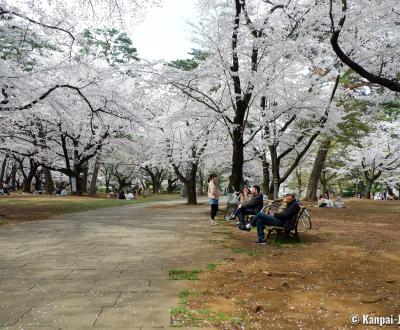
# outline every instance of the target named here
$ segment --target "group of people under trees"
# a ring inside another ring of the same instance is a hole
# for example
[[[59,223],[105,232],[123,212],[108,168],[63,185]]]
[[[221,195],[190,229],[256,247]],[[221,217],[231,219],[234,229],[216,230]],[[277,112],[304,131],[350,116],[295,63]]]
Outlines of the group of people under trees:
[[[122,189],[117,192],[113,192],[113,191],[108,194],[107,197],[113,198],[121,200],[134,200],[135,198],[134,194],[133,194],[132,190],[128,190],[128,191],[126,194],[125,191]]]
[[[294,194],[290,193],[285,195],[286,206],[281,212],[265,214],[261,211],[264,205],[264,198],[259,185],[253,185],[250,189],[246,185],[242,190],[238,207],[234,215],[231,219],[225,219],[228,221],[238,219],[237,225],[240,230],[250,231],[252,227],[257,227],[257,240],[253,243],[262,245],[266,244],[264,233],[265,226],[275,226],[282,227],[286,230],[290,230],[294,220],[300,209],[299,203],[297,201]],[[218,211],[218,203],[220,195],[217,186],[217,174],[211,174],[209,178],[208,193],[209,203],[211,207],[211,218],[209,222],[210,225],[216,225],[215,217]],[[245,219],[245,215],[255,215],[251,222],[246,224]]]
[[[342,208],[344,207],[344,203],[342,197],[338,195],[335,200],[332,200],[327,192],[323,196],[322,193],[319,197],[318,202],[318,207],[327,208]]]

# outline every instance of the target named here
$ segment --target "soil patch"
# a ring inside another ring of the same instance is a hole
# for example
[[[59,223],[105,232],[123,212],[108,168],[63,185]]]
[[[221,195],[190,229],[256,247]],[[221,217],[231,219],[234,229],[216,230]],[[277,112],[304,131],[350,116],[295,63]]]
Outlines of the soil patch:
[[[346,201],[346,209],[326,209],[312,208],[311,213],[314,229],[300,233],[301,243],[287,242],[273,243],[274,236],[267,246],[254,246],[251,242],[256,239],[255,229],[250,233],[238,231],[234,225],[221,222],[232,233],[230,238],[224,237],[223,244],[233,251],[235,256],[211,271],[200,274],[200,281],[191,284],[189,291],[203,293],[190,295],[187,301],[188,309],[197,310],[208,309],[212,313],[224,313],[226,319],[210,322],[205,321],[203,325],[213,325],[223,329],[303,328],[308,329],[335,328],[351,328],[350,316],[354,314],[360,315],[383,316],[398,315],[400,311],[400,268],[400,243],[398,239],[400,232],[400,201],[361,201]],[[226,248],[221,244],[215,248]]]

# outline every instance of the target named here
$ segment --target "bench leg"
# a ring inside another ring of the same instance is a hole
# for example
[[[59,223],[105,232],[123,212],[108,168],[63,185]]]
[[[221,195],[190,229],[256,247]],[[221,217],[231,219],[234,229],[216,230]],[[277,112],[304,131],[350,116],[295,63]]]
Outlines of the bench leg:
[[[281,233],[282,233],[282,230],[276,230],[276,235],[275,242],[277,242],[279,238]]]
[[[265,239],[265,241],[267,241],[271,234],[272,230],[273,229],[269,229],[267,235]]]
[[[295,227],[295,231],[294,235],[297,242],[300,242],[299,236],[298,235],[297,226]]]

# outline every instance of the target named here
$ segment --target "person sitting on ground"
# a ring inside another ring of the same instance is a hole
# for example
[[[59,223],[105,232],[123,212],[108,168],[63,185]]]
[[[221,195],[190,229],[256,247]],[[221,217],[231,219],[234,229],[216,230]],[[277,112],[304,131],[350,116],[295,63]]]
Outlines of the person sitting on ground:
[[[263,245],[266,244],[264,234],[264,226],[274,226],[283,227],[285,231],[292,229],[295,219],[300,209],[299,205],[295,198],[295,194],[289,193],[285,195],[286,207],[282,211],[278,213],[268,215],[262,212],[258,212],[254,218],[257,229],[258,240],[254,243]]]
[[[319,197],[318,203],[318,207],[327,207],[327,204],[325,199],[323,195],[321,194]]]
[[[133,200],[134,198],[134,196],[131,190],[127,195],[126,198],[128,200]]]
[[[328,208],[334,207],[334,203],[330,198],[329,194],[327,193],[325,193],[325,197],[324,195],[325,201],[327,205],[326,207],[330,207]]]
[[[123,190],[121,190],[118,194],[118,199],[122,200],[126,199],[125,194]]]
[[[341,196],[339,194],[336,198],[336,199],[334,203],[334,207],[337,208],[344,208],[344,203]]]
[[[262,209],[263,205],[263,195],[260,191],[260,186],[256,185],[255,185],[251,188],[252,198],[242,204],[239,204],[238,208],[235,214],[235,216],[237,216],[239,220],[238,228],[242,230],[248,230],[246,227],[245,219],[245,215],[254,215],[258,213]]]
[[[9,188],[7,184],[4,184],[3,187],[3,194],[5,194],[10,195]]]

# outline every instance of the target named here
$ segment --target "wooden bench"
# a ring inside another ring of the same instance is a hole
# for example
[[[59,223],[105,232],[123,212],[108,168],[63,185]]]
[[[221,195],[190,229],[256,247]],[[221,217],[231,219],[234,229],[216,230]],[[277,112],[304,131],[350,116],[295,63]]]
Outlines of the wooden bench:
[[[265,240],[266,242],[274,230],[276,233],[275,242],[277,242],[280,236],[284,233],[286,238],[290,238],[291,234],[294,237],[297,242],[301,242],[300,241],[298,234],[298,224],[303,212],[304,212],[305,208],[306,207],[300,207],[300,209],[295,219],[292,229],[288,230],[286,230],[282,227],[276,226],[265,226],[268,233]],[[266,207],[262,209],[264,210],[263,211],[267,208]]]

